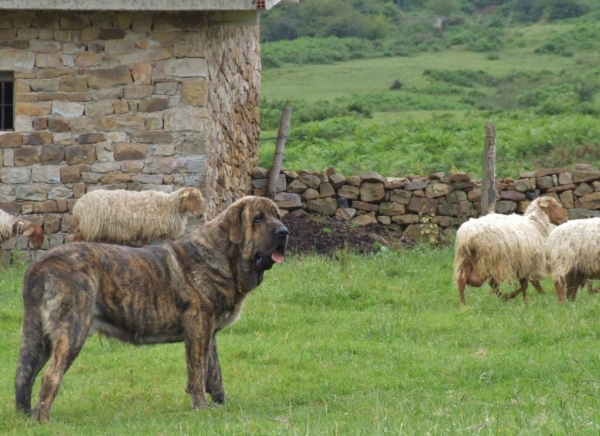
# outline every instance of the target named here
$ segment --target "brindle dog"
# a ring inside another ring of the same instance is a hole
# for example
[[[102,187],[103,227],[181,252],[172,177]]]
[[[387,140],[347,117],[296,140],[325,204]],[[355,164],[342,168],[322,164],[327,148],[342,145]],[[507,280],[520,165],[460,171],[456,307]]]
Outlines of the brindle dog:
[[[206,392],[210,394],[214,402],[222,403],[225,399],[217,350],[216,334],[233,323],[239,316],[243,302],[249,293],[262,282],[264,271],[283,261],[288,233],[287,228],[281,223],[276,205],[270,199],[248,196],[236,202],[210,222],[178,240],[141,248],[81,242],[64,245],[50,250],[31,264],[25,273],[23,288],[24,314],[21,345],[15,381],[16,409],[30,414],[36,421],[48,421],[52,404],[58,392],[63,376],[80,352],[87,336],[96,332],[134,344],[152,344],[184,341],[186,351],[188,378],[186,392],[191,394],[193,408],[207,407]],[[32,390],[37,375],[51,357],[51,363],[43,376],[37,406],[31,411]]]

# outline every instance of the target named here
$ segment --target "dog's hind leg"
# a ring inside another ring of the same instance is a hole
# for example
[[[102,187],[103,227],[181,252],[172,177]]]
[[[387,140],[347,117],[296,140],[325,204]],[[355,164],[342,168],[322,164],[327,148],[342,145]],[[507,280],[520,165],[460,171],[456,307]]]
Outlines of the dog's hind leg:
[[[208,370],[206,382],[206,392],[210,394],[214,402],[220,404],[225,403],[226,398],[222,383],[222,375],[217,352],[216,334],[212,338],[208,359]]]
[[[22,342],[20,350],[15,380],[16,409],[27,414],[31,413],[31,399],[33,387],[37,376],[50,357],[52,347],[49,339],[43,334],[40,317],[34,315],[38,312],[26,307],[22,335]]]
[[[34,420],[42,422],[50,421],[49,417],[52,404],[56,397],[63,377],[81,350],[85,341],[89,327],[80,322],[73,321],[69,322],[65,322],[58,331],[54,331],[52,342],[51,362],[43,376],[37,404],[31,415]]]

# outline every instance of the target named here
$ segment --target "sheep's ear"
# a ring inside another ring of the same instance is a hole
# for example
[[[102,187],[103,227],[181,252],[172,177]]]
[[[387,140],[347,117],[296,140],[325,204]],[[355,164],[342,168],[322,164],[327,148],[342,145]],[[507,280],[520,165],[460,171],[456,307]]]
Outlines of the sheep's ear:
[[[235,244],[239,244],[242,242],[243,230],[242,221],[243,205],[239,204],[234,204],[227,209],[224,216],[219,225],[224,231],[228,233],[230,241]]]
[[[548,197],[541,197],[539,202],[541,207],[546,208],[548,207],[548,203],[549,203]]]
[[[191,191],[187,190],[182,193],[182,198],[187,198],[189,196],[190,192]]]
[[[23,235],[26,236],[30,236],[34,233],[35,229],[32,225],[31,227],[23,232]]]

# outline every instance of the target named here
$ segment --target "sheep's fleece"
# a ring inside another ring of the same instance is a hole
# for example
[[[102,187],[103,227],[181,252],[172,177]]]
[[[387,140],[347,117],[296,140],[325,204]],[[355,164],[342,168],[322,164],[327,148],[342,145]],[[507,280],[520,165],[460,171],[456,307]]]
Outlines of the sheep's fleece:
[[[76,233],[76,240],[128,244],[140,239],[165,238],[174,239],[182,235],[187,223],[186,211],[190,211],[198,215],[202,213],[203,201],[201,192],[197,189],[188,187],[180,189],[170,194],[151,190],[139,192],[124,190],[97,190],[87,193],[76,202],[73,212],[74,226]]]

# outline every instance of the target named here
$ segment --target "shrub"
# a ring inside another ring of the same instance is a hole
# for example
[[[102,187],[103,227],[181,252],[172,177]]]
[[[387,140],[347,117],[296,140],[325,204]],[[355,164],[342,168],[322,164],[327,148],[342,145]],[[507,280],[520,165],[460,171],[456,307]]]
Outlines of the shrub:
[[[403,88],[403,82],[402,80],[398,78],[399,79],[395,79],[393,83],[390,85],[389,89],[392,90],[399,90]]]

